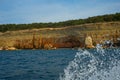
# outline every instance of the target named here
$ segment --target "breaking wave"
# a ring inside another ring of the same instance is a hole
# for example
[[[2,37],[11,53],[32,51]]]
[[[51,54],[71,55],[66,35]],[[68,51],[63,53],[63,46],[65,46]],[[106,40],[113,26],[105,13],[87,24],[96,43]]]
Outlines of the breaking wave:
[[[64,73],[61,75],[60,76],[60,80],[120,80],[120,50],[115,48],[106,49],[102,49],[102,47],[98,46],[97,45],[96,49],[92,49],[88,50],[79,49],[75,56],[74,60],[70,62],[69,62],[68,66],[64,69]]]

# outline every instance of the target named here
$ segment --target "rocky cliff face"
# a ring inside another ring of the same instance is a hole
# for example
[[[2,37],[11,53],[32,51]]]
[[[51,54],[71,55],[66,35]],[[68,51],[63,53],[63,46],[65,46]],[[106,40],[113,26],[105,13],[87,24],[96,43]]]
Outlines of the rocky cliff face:
[[[68,48],[77,47],[83,47],[86,45],[84,44],[91,46],[95,45],[104,41],[105,40],[111,40],[115,43],[117,43],[118,40],[116,39],[120,38],[120,22],[107,22],[103,23],[95,23],[79,25],[73,26],[69,26],[58,28],[49,28],[35,29],[29,30],[13,31],[9,31],[4,33],[0,33],[0,46],[13,46],[24,49],[24,48],[29,49],[36,48],[36,49],[40,48],[44,48],[44,46],[48,48],[52,46],[52,48],[55,47],[60,48],[64,48],[64,47]],[[91,36],[86,38],[85,40],[86,36]],[[92,41],[91,39],[92,37]]]

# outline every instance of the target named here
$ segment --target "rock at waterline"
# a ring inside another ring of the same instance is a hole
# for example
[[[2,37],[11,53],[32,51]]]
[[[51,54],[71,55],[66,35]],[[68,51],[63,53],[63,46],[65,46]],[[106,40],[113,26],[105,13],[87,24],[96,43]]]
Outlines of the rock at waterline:
[[[85,47],[88,48],[94,48],[93,41],[92,43],[92,38],[89,36],[88,35],[85,39]]]

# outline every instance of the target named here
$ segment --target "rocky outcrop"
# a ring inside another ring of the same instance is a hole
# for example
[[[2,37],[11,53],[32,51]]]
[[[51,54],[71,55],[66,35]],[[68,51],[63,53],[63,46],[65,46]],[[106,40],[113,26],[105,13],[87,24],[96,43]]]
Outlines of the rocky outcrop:
[[[0,47],[0,50],[16,50],[16,48],[14,47],[10,47],[6,46],[4,47]]]
[[[0,47],[0,50],[3,50],[3,47]]]
[[[88,48],[94,48],[93,41],[92,43],[92,38],[89,36],[88,35],[85,39],[85,47]]]
[[[108,40],[112,40],[111,41],[116,44],[113,45],[118,46],[119,46],[119,41],[118,41],[120,37],[120,22],[103,22],[99,23],[94,23],[78,25],[62,27],[58,28],[45,28],[29,30],[11,31],[3,33],[0,33],[0,50],[6,49],[8,49],[3,47],[6,46],[12,46],[18,49],[38,49],[51,48],[50,43],[53,47],[54,48],[71,48],[78,47],[95,48],[93,47],[97,45],[95,44],[100,44],[102,39],[102,41]],[[85,36],[88,35],[90,36]]]
[[[8,47],[7,51],[8,50],[16,50],[16,48],[14,47]]]

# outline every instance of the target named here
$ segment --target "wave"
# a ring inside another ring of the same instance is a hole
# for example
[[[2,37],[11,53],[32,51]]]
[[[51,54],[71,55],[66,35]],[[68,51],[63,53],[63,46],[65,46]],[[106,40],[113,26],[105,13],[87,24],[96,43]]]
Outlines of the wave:
[[[69,65],[64,69],[64,73],[61,75],[60,76],[60,80],[120,80],[120,55],[119,57],[120,53],[120,50],[118,49],[112,49],[114,48],[108,49],[102,49],[102,47],[98,46],[100,47],[96,47],[96,49],[90,50],[85,50],[79,49],[75,56],[74,60],[69,62]]]

